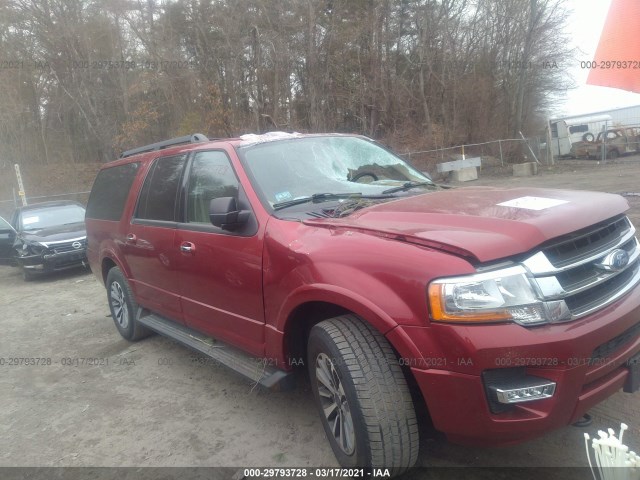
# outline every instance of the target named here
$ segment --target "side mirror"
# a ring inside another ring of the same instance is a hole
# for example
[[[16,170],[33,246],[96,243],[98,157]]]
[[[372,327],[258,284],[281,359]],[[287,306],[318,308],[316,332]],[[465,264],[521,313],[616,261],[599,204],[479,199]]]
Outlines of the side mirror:
[[[250,217],[250,210],[238,210],[237,201],[235,197],[220,197],[211,200],[209,207],[209,217],[212,224],[225,230],[233,231],[246,224]]]

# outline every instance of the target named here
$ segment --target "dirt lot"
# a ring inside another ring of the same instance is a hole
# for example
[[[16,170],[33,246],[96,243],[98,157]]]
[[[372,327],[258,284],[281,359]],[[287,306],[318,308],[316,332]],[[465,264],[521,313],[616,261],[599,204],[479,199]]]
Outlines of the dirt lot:
[[[308,388],[304,383],[294,392],[274,393],[256,390],[246,381],[227,370],[204,363],[203,359],[182,346],[156,335],[133,345],[119,337],[108,312],[104,288],[88,272],[71,272],[25,284],[16,268],[0,267],[0,307],[2,327],[0,342],[0,466],[68,466],[195,467],[224,466],[237,468],[268,466],[338,466],[325,437]],[[640,394],[632,396],[619,393],[592,411],[594,423],[585,430],[569,426],[533,442],[506,448],[466,448],[448,444],[431,435],[423,441],[419,465],[426,467],[497,466],[530,467],[531,478],[542,467],[586,467],[583,434],[608,427],[618,428],[622,420],[630,425],[625,444],[640,450]],[[635,157],[600,166],[595,162],[570,161],[553,168],[543,167],[537,177],[513,178],[502,169],[484,170],[476,184],[487,185],[566,187],[614,192],[640,192],[640,158]],[[453,475],[449,470],[415,470],[407,478],[454,478],[464,473],[455,468]],[[548,470],[544,476],[562,478],[591,478],[587,470]],[[632,220],[640,227],[640,196],[629,196]],[[40,365],[10,365],[11,358],[37,359]],[[463,471],[470,478],[487,478],[480,469]]]

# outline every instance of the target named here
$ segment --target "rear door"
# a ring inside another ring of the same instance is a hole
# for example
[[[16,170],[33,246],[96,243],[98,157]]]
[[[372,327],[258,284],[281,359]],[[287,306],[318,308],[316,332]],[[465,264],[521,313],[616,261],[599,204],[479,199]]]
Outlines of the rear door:
[[[159,158],[154,161],[148,172],[139,196],[135,212],[128,229],[122,251],[129,267],[131,277],[130,282],[139,303],[150,310],[177,321],[182,321],[182,315],[177,271],[179,258],[178,248],[175,243],[177,202],[179,189],[186,161],[186,154]]]
[[[0,263],[9,263],[11,258],[13,257],[13,245],[16,236],[15,232],[13,228],[4,218],[0,217]]]
[[[180,287],[185,324],[206,334],[236,345],[256,355],[263,355],[264,333],[264,316],[262,290],[262,240],[257,234],[257,222],[253,216],[245,226],[237,231],[229,232],[213,226],[209,219],[209,203],[213,198],[226,197],[235,197],[241,209],[248,210],[250,206],[239,183],[229,158],[224,150],[197,152],[191,160],[183,200],[183,219],[176,232],[176,242],[181,249],[178,262]]]

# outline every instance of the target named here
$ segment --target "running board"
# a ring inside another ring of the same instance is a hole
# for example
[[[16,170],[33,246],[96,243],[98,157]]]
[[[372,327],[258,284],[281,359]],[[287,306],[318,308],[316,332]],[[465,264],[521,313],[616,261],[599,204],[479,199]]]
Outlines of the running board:
[[[291,390],[294,386],[294,372],[287,372],[269,365],[263,359],[252,357],[239,349],[220,341],[204,335],[189,328],[155,314],[141,316],[137,320],[140,324],[162,335],[175,340],[217,361],[221,364],[242,375],[255,383],[272,390]],[[137,314],[141,315],[141,309]]]

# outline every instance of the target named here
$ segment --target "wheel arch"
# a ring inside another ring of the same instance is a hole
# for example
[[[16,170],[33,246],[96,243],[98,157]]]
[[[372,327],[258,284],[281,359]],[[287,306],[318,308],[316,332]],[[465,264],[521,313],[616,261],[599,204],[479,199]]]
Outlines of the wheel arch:
[[[131,278],[130,272],[125,263],[123,263],[114,250],[113,245],[105,244],[100,252],[100,271],[102,283],[106,285],[106,280],[109,270],[114,267],[118,267],[122,271],[124,276],[128,279]]]
[[[341,315],[352,313],[351,311],[339,305],[323,301],[308,301],[297,306],[291,311],[286,323],[284,331],[283,346],[283,356],[290,365],[299,366],[303,365],[307,354],[307,342],[312,327],[322,321]]]
[[[421,354],[408,336],[400,334],[401,329],[396,330],[399,324],[389,313],[377,305],[370,299],[339,286],[320,284],[313,284],[298,288],[283,302],[275,320],[275,330],[281,332],[282,340],[279,347],[267,344],[267,353],[276,358],[280,358],[285,362],[290,362],[292,358],[298,358],[302,347],[306,348],[308,333],[312,326],[323,320],[348,313],[352,313],[371,326],[384,336],[399,355],[405,357],[413,357]],[[409,305],[401,304],[397,310],[405,313],[410,311]],[[397,298],[397,303],[402,300]],[[280,351],[274,351],[277,347]]]
[[[102,259],[101,266],[101,272],[103,284],[106,286],[106,281],[108,273],[112,268],[117,267],[118,267],[118,265],[112,258],[107,256]]]

